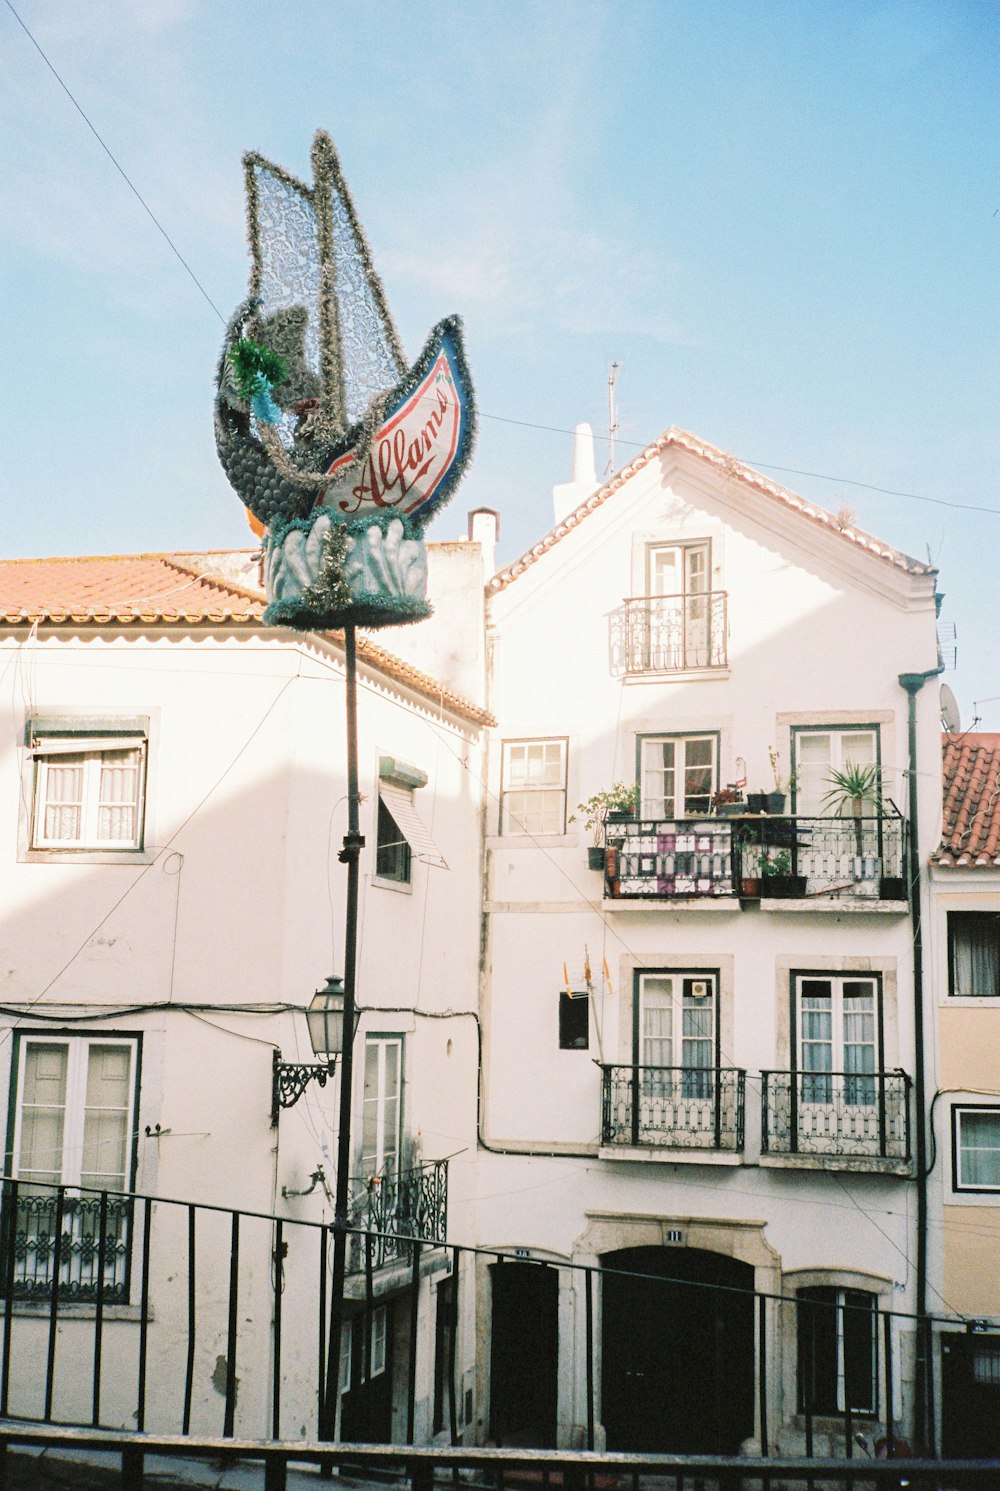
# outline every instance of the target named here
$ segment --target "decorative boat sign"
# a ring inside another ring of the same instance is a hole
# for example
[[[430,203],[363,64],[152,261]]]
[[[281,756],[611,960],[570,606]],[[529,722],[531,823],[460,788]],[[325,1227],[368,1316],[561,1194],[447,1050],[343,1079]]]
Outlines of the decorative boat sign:
[[[353,623],[374,628],[428,615],[423,528],[456,488],[472,450],[475,428],[474,400],[457,316],[435,326],[418,360],[408,367],[331,140],[320,131],[312,146],[312,188],[255,154],[244,157],[252,263],[250,295],[232,318],[218,370],[215,413],[216,445],[226,474],[263,535],[265,581],[269,603],[264,620],[308,629]]]
[[[322,502],[351,516],[364,510],[393,508],[398,513],[409,517],[424,509],[446,482],[465,443],[469,408],[462,396],[456,344],[448,324],[436,329],[428,349],[436,348],[436,355],[424,377],[409,394],[402,396],[389,411],[361,458],[356,448],[336,458],[327,469],[333,480],[324,493]]]

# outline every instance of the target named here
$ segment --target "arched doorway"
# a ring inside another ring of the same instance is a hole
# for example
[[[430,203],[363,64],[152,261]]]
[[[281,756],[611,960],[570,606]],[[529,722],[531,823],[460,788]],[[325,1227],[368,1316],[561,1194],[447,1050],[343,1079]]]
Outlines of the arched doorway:
[[[734,1454],[754,1430],[754,1268],[745,1262],[701,1249],[648,1247],[626,1249],[602,1255],[602,1416],[609,1450],[694,1454]]]

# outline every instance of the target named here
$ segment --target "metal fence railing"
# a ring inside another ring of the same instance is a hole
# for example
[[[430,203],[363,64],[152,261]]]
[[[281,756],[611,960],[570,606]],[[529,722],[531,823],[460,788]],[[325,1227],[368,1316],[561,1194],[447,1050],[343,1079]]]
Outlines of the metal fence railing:
[[[910,1160],[910,1077],[902,1071],[842,1072],[800,1071],[765,1071],[761,1073],[762,1152],[771,1154],[855,1157],[906,1162]]]

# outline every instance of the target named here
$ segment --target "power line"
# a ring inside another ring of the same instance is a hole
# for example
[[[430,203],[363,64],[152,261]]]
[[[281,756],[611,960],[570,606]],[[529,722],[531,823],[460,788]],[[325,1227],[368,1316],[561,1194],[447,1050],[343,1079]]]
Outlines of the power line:
[[[218,309],[184,257],[96,128],[19,14],[14,8],[10,0],[5,0],[6,5],[52,74],[158,230],[172,251],[218,318],[225,325],[227,320]]]

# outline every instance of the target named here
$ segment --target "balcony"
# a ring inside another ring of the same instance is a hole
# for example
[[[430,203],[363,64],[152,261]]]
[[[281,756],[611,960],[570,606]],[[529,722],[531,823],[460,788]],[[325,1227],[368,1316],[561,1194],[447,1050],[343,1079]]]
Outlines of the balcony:
[[[635,1148],[741,1152],[743,1148],[745,1072],[739,1069],[723,1069],[602,1065],[602,1145]]]
[[[665,821],[612,815],[606,823],[605,896],[616,901],[651,899],[677,901],[694,898],[792,900],[816,906],[852,904],[859,909],[889,902],[903,910],[906,905],[907,823],[898,815],[858,818],[749,815],[738,817],[705,816]]]
[[[909,1103],[910,1078],[902,1071],[863,1073],[765,1071],[761,1073],[762,1156],[813,1157],[826,1163],[841,1161],[850,1169],[852,1162],[861,1162],[856,1168],[908,1170],[910,1158]]]
[[[727,664],[727,591],[712,591],[703,593],[628,598],[611,618],[610,649],[613,674],[674,673],[726,668]]]
[[[409,1239],[416,1238],[426,1243],[443,1245],[446,1241],[448,1160],[427,1162],[405,1172],[352,1180],[352,1188],[363,1193],[354,1208],[351,1225],[371,1233],[372,1267],[378,1268],[409,1256]],[[350,1270],[356,1272],[366,1267],[367,1241],[356,1237],[353,1241]]]
[[[106,1305],[127,1301],[133,1198],[104,1192],[99,1195],[73,1195],[61,1187],[38,1193],[23,1184],[18,1191],[13,1229],[13,1259],[4,1259],[3,1277],[10,1279],[13,1298],[24,1300],[50,1300],[53,1282],[57,1279],[59,1299],[86,1301],[100,1297]],[[9,1222],[5,1219],[2,1231],[5,1245],[9,1245]]]

